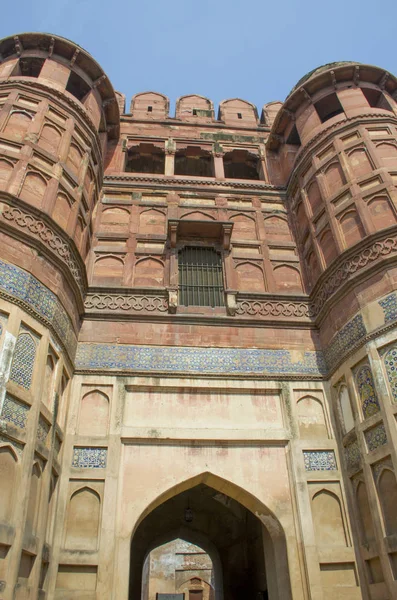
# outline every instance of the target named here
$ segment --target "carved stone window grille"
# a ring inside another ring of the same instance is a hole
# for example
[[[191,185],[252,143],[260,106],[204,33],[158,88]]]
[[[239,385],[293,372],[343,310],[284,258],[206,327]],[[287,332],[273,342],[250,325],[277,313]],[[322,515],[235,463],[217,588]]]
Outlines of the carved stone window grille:
[[[213,248],[187,246],[180,250],[178,256],[179,278],[179,304],[187,306],[224,306],[224,289],[222,263],[221,255]]]
[[[10,380],[13,381],[26,389],[30,389],[32,378],[37,346],[37,342],[31,333],[25,330],[20,331],[15,347],[11,369]]]

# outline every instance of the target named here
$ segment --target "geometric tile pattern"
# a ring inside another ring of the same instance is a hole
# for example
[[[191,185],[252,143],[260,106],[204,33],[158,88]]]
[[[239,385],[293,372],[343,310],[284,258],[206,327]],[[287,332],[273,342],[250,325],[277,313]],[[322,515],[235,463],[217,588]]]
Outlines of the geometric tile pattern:
[[[16,343],[12,361],[10,376],[10,380],[13,381],[26,389],[30,389],[32,378],[37,346],[36,339],[31,334],[23,330],[19,334]]]
[[[371,370],[368,364],[365,364],[356,371],[355,377],[364,417],[367,418],[379,412],[380,408],[378,399],[376,394]]]
[[[334,451],[303,451],[304,458],[304,462],[306,471],[324,471],[335,470],[337,469],[336,460],[335,456]]]
[[[26,428],[26,423],[29,411],[29,406],[6,394],[1,414],[1,418],[13,424],[22,429]]]
[[[50,430],[50,425],[44,420],[42,416],[40,416],[40,417],[37,430],[37,439],[45,445],[48,434]]]
[[[387,444],[387,436],[384,425],[385,424],[381,423],[376,426],[368,430],[364,433],[367,446],[369,451],[372,451],[383,445]]]
[[[385,316],[385,323],[396,320],[397,318],[397,298],[396,294],[392,293],[383,299],[378,302],[383,309]]]
[[[2,434],[0,434],[0,444],[10,444],[16,451],[16,452],[20,458],[22,455],[23,450],[24,446],[18,442],[9,438],[6,436]]]
[[[166,347],[79,343],[75,361],[76,369],[96,369],[105,370],[109,369],[143,371],[155,371],[181,373],[220,373],[293,374],[324,375],[327,369],[321,352],[305,352],[302,360],[296,361],[292,360],[291,353],[287,350],[259,349],[176,347]]]
[[[361,463],[361,454],[358,442],[359,441],[355,440],[347,445],[344,449],[345,459],[349,470],[358,469]]]
[[[83,468],[105,468],[107,460],[107,448],[87,447],[75,447],[73,453],[72,467]]]
[[[62,305],[53,293],[33,276],[16,266],[0,260],[0,290],[6,298],[15,298],[19,300],[24,308],[33,310],[49,325],[53,328],[65,345],[72,357],[74,356],[77,342],[70,319]]]
[[[333,368],[342,357],[356,344],[362,340],[367,334],[363,319],[361,314],[357,314],[353,319],[344,326],[341,330],[336,333],[328,347],[324,352],[326,362],[329,368]]]
[[[397,347],[392,347],[384,356],[384,362],[389,383],[391,388],[393,401],[397,403]]]

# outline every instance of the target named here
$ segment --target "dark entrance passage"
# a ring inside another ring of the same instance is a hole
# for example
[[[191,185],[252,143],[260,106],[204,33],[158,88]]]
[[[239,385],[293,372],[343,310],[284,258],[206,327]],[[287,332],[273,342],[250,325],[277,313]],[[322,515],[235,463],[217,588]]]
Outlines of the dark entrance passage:
[[[266,573],[264,543],[265,530],[260,520],[246,508],[236,500],[200,482],[200,484],[180,493],[160,504],[141,521],[132,537],[129,600],[142,600],[142,577],[145,560],[151,551],[161,545],[178,538],[200,546],[212,559],[214,574],[213,584],[215,600],[277,600],[279,595],[269,595]],[[201,591],[192,589],[192,598],[199,598],[193,593]]]

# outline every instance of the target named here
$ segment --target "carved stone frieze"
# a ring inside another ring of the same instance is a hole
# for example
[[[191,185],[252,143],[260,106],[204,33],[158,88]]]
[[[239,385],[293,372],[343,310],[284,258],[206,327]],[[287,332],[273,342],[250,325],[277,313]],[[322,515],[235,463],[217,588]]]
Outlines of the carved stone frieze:
[[[34,238],[38,240],[66,264],[79,288],[82,294],[85,292],[85,280],[84,265],[79,263],[77,256],[77,252],[73,252],[69,242],[63,238],[42,219],[37,216],[32,212],[28,212],[28,208],[24,209],[8,204],[10,200],[3,197],[0,199],[7,204],[0,215],[0,221],[7,222],[17,229],[25,231]]]
[[[308,319],[312,316],[308,302],[272,300],[268,299],[260,300],[256,299],[252,300],[246,298],[237,302],[235,314],[242,316],[285,317],[304,318]]]
[[[380,258],[390,256],[397,251],[397,234],[395,231],[391,236],[389,231],[389,235],[384,239],[369,239],[366,244],[362,246],[360,250],[348,258],[343,261],[343,255],[340,263],[326,277],[315,290],[311,298],[310,309],[312,315],[317,316],[329,298],[346,282],[355,274]]]
[[[106,311],[127,313],[146,312],[158,312],[163,313],[168,311],[168,301],[166,295],[162,296],[161,294],[152,295],[148,294],[118,294],[95,293],[87,295],[85,302],[85,309],[90,312],[101,311]]]

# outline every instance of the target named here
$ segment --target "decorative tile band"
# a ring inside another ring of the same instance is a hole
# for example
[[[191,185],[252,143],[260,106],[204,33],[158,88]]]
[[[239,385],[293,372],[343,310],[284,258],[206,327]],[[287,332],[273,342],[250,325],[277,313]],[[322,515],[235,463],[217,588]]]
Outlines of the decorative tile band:
[[[396,294],[392,293],[379,301],[379,304],[382,308],[384,312],[385,318],[385,323],[392,321],[397,320],[397,298]]]
[[[324,471],[335,470],[337,469],[336,460],[335,456],[334,451],[303,451],[304,461],[306,471]]]
[[[387,444],[388,438],[387,440],[387,435],[385,429],[384,423],[381,423],[376,426],[368,430],[364,433],[367,446],[369,451],[372,451],[383,445]]]
[[[13,398],[7,394],[5,398],[1,414],[1,418],[13,424],[22,429],[26,428],[26,423],[29,412],[29,406]]]
[[[244,374],[303,375],[322,376],[326,373],[326,366],[321,352],[305,352],[301,360],[294,362],[290,352],[286,350],[258,349],[166,347],[98,344],[80,343],[78,347],[75,364],[78,370],[123,370],[183,373]]]
[[[50,325],[63,343],[70,354],[73,357],[75,353],[77,341],[71,322],[65,310],[55,295],[45,286],[34,277],[22,269],[0,259],[0,296],[2,291],[8,300],[10,297],[18,300],[22,307],[28,311],[32,311],[42,319],[46,325]]]
[[[358,441],[356,440],[346,446],[344,450],[345,458],[348,470],[356,470],[360,467],[361,463],[361,454]]]
[[[107,456],[107,448],[87,447],[75,447],[73,452],[72,467],[79,468],[106,468]]]
[[[325,359],[327,364],[330,369],[334,367],[343,356],[366,336],[367,334],[362,315],[358,313],[354,318],[345,325],[333,338],[324,352]]]

